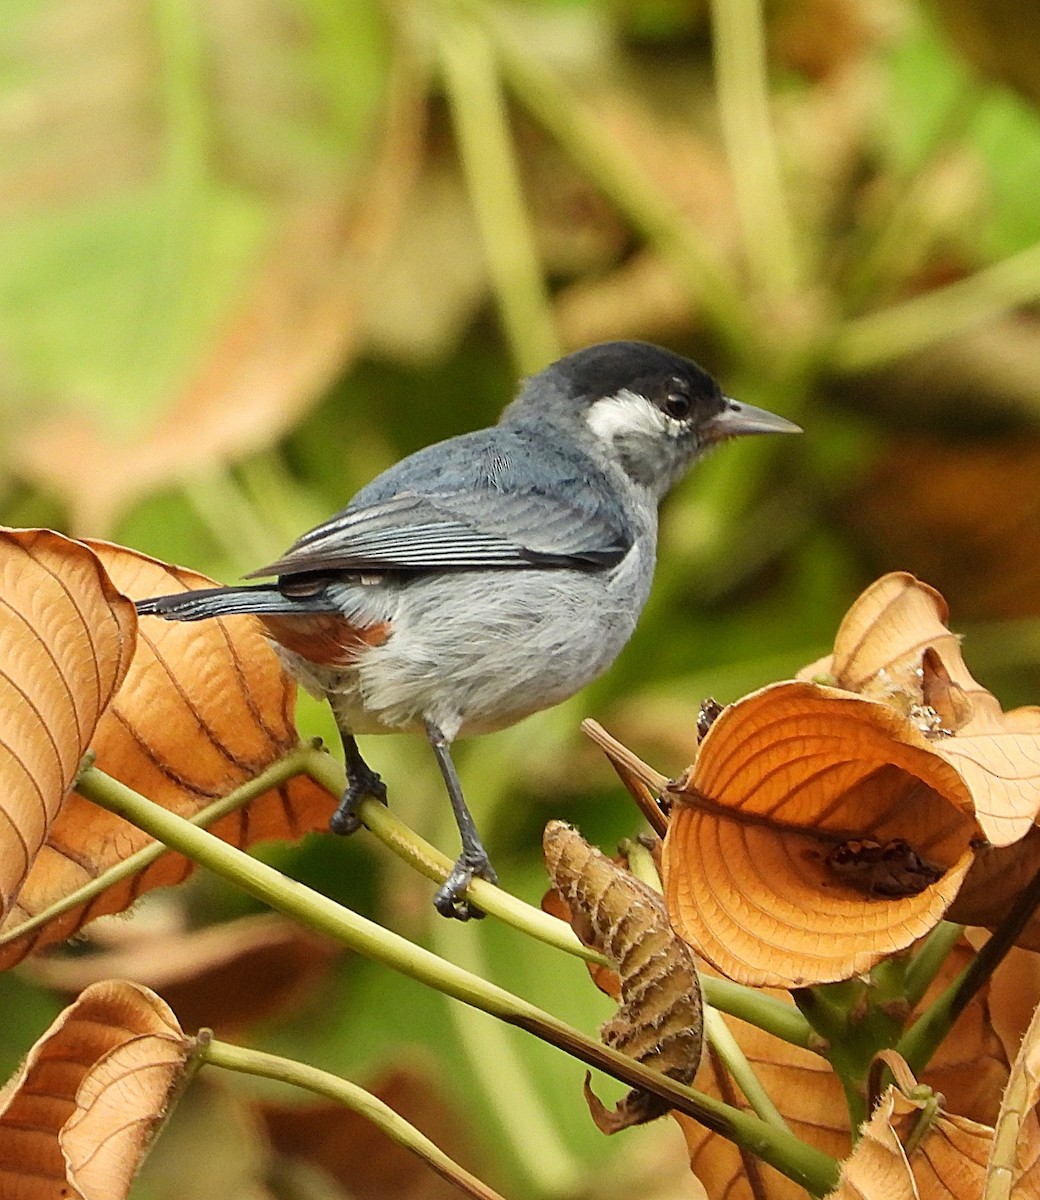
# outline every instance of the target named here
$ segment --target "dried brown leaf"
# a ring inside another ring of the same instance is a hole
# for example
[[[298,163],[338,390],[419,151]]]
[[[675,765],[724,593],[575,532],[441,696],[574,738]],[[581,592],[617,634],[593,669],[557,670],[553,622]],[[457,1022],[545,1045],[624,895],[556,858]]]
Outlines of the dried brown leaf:
[[[4,724],[0,744],[0,916],[6,915],[14,904],[79,770],[82,757],[91,744],[98,721],[130,666],[137,624],[133,604],[117,591],[95,554],[85,546],[47,530],[0,530],[0,705]]]
[[[664,850],[663,865],[668,908],[677,930],[721,972],[745,984],[793,987],[850,977],[925,934],[943,915],[972,861],[971,842],[979,835],[964,782],[921,733],[888,705],[808,682],[790,682],[765,687],[726,709],[708,731],[693,766],[668,794],[674,806]]]
[[[696,965],[687,947],[672,931],[661,896],[584,841],[574,829],[557,820],[546,825],[543,847],[550,878],[570,908],[572,926],[583,942],[603,952],[616,966],[620,979],[622,1005],[613,1019],[600,1030],[604,1043],[669,1077],[689,1083],[700,1062],[702,1039],[702,1003]],[[586,1083],[586,1095],[594,1121],[605,1134],[651,1120],[667,1111],[667,1104],[634,1088],[611,1113],[594,1097]]]
[[[123,685],[99,724],[92,742],[100,768],[170,810],[187,817],[251,779],[298,744],[293,718],[295,687],[281,669],[258,624],[249,617],[231,617],[190,626],[147,617],[141,621],[137,650]],[[63,807],[2,931],[10,936],[19,925],[150,842],[148,835],[73,793]],[[326,826],[334,801],[329,793],[302,775],[268,792],[212,826],[212,832],[242,848],[260,840],[293,839]],[[143,891],[184,881],[193,867],[184,857],[168,853],[138,875],[113,886],[91,902],[0,948],[0,965],[9,967],[33,950],[66,938],[95,916],[125,910]],[[121,591],[137,598],[169,591],[211,586],[212,580],[112,544],[95,542],[90,544]]]
[[[1022,1040],[1040,1001],[1040,954],[1013,947],[993,972],[988,991],[988,1002],[993,1027],[1000,1040],[1009,1062],[1013,1062],[1018,1055]],[[981,929],[966,930],[967,939],[976,950],[986,943],[987,935]]]
[[[956,922],[993,929],[1007,916],[1019,894],[1040,869],[1040,827],[1033,825],[1018,842],[1003,847],[985,847],[977,851],[975,859],[948,914],[949,919]],[[1040,915],[1033,914],[1015,943],[1026,950],[1040,951]]]
[[[134,936],[141,922],[124,923],[126,934],[114,948],[87,955],[45,956],[31,963],[31,976],[46,987],[74,994],[97,981],[115,977],[132,978],[162,995],[188,1028],[208,1027],[223,1037],[295,1007],[310,995],[338,952],[337,945],[276,914],[261,914],[199,929],[156,932],[146,925]]]
[[[888,704],[933,737],[935,751],[955,767],[971,790],[976,816],[987,840],[1001,847],[1023,836],[1040,810],[1040,708],[1028,707],[1004,713],[995,697],[975,681],[965,666],[958,638],[947,628],[948,610],[942,595],[905,572],[896,572],[878,579],[855,601],[838,629],[833,656],[802,670],[800,679],[828,671],[838,687]],[[932,700],[939,700],[942,714],[932,708]]]
[[[834,1158],[842,1159],[851,1149],[851,1136],[842,1085],[830,1065],[820,1055],[782,1041],[756,1027],[727,1015],[722,1015],[763,1087],[773,1099],[793,1134]],[[673,1114],[686,1139],[691,1168],[712,1200],[805,1200],[804,1188],[727,1139],[682,1114]],[[748,1111],[750,1106],[734,1085],[721,1063],[709,1051],[693,1083],[701,1091]],[[788,993],[771,989],[766,993],[793,1005]]]
[[[767,1093],[772,1097],[794,1135],[840,1161],[851,1152],[851,1135],[842,1084],[826,1060],[817,1054],[787,1044],[743,1021],[723,1016]],[[995,1118],[1008,1074],[1007,1059],[991,1024],[989,988],[984,988],[974,996],[933,1058],[922,1081],[948,1097],[950,1109],[958,1115],[988,1124]],[[804,1191],[794,1182],[698,1123],[675,1113],[687,1142],[692,1168],[712,1200],[804,1200]],[[699,1090],[747,1110],[750,1106],[734,1086],[722,1065],[709,1057],[693,1083]],[[974,951],[964,942],[953,950],[907,1024],[918,1017],[967,964]],[[788,992],[766,989],[774,998],[793,1004]]]
[[[16,1200],[50,1200],[58,1195],[84,1200],[123,1200],[148,1148],[149,1141],[187,1067],[191,1046],[168,1006],[148,989],[126,981],[108,981],[91,986],[67,1009],[33,1047],[21,1069],[0,1094],[0,1174],[4,1195]]]
[[[287,1158],[315,1164],[339,1183],[357,1200],[457,1200],[460,1190],[434,1173],[411,1151],[392,1141],[366,1118],[332,1102],[294,1104],[264,1102],[256,1106],[275,1151]],[[466,1125],[431,1069],[424,1069],[422,1063],[394,1069],[374,1081],[369,1090],[458,1161],[480,1166],[465,1135]]]
[[[1036,1008],[1013,1065],[995,1124],[991,1149],[986,1172],[990,1200],[1026,1200],[1040,1193],[1040,1120],[1036,1107],[1040,1099],[1040,1007]]]
[[[911,1089],[909,1095],[894,1086],[887,1089],[863,1131],[857,1147],[843,1165],[841,1183],[828,1200],[960,1200],[981,1195],[987,1157],[994,1132],[987,1126],[942,1111],[927,1089]]]

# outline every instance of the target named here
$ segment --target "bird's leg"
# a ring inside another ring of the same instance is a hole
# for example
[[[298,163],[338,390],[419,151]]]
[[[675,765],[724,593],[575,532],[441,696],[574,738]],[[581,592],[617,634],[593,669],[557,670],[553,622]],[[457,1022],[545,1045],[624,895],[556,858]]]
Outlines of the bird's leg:
[[[497,884],[497,878],[465,802],[460,783],[449,749],[449,742],[437,726],[427,720],[426,727],[428,739],[435,754],[447,789],[462,842],[462,852],[447,879],[435,894],[434,905],[443,916],[462,920],[481,918],[485,915],[461,895],[475,876]]]
[[[367,795],[385,804],[387,790],[379,775],[369,767],[363,759],[354,736],[340,730],[348,784],[335,811],[330,818],[329,825],[332,832],[341,835],[348,835],[357,831],[362,823],[356,812],[358,805]]]

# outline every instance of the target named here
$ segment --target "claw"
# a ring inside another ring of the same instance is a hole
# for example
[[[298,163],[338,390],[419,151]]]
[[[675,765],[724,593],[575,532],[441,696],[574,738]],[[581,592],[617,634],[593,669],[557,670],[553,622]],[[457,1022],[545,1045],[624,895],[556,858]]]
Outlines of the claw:
[[[485,853],[473,854],[463,852],[444,883],[437,891],[434,898],[434,905],[442,916],[463,921],[484,918],[485,913],[463,895],[474,878],[482,878],[493,884],[497,884],[498,877]]]
[[[369,796],[384,804],[386,803],[387,789],[379,775],[362,763],[360,768],[355,766],[349,777],[349,784],[329,821],[329,829],[337,835],[348,836],[354,833],[361,827],[362,823],[355,810],[365,797]]]

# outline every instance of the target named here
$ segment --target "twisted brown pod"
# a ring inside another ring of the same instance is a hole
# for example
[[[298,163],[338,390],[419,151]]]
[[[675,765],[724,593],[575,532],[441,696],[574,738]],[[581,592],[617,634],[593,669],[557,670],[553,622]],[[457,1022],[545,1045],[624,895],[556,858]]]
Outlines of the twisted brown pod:
[[[610,958],[620,977],[621,1005],[614,1017],[600,1029],[604,1043],[673,1079],[689,1084],[698,1069],[702,1045],[702,999],[694,957],[688,946],[673,933],[661,896],[586,842],[577,831],[560,821],[551,821],[544,830],[543,846],[547,867],[554,886],[569,906],[571,925],[581,940]],[[660,1117],[668,1108],[663,1101],[637,1089],[629,1092],[611,1113],[593,1094],[586,1077],[585,1094],[596,1125],[607,1134]]]

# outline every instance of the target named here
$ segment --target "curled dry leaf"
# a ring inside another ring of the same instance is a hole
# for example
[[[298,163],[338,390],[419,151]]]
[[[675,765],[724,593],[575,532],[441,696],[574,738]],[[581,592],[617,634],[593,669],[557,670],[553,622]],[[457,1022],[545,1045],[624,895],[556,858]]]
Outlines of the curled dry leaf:
[[[661,896],[588,844],[574,829],[557,820],[546,825],[543,846],[550,879],[569,906],[571,923],[581,940],[608,956],[618,969],[622,1004],[615,1017],[600,1030],[605,1043],[669,1077],[687,1083],[692,1080],[700,1060],[702,1041],[702,1002],[696,966],[687,946],[673,934]],[[668,1110],[658,1098],[637,1090],[630,1091],[611,1114],[592,1093],[586,1081],[586,1097],[595,1123],[606,1134],[654,1119]]]
[[[838,687],[889,704],[931,737],[933,751],[954,766],[970,790],[976,816],[987,841],[1001,847],[1025,835],[1040,810],[1040,707],[1024,707],[1004,714],[997,699],[974,680],[964,663],[959,640],[947,627],[948,609],[941,595],[907,573],[890,573],[873,583],[855,602],[838,628],[833,655],[800,672],[800,679],[828,673]]]
[[[0,534],[0,702],[4,725],[0,741],[0,917],[10,910],[78,772],[83,755],[91,744],[97,723],[130,666],[137,621],[133,605],[117,592],[97,557],[85,546],[47,530],[2,530]]]
[[[808,682],[787,682],[762,689],[726,709],[708,730],[694,765],[667,795],[674,807],[664,849],[663,867],[668,908],[676,929],[721,972],[744,984],[790,987],[849,978],[923,935],[943,916],[971,863],[971,844],[979,835],[968,789],[956,771],[934,752],[927,738],[888,705]],[[897,858],[878,878],[870,861],[878,850],[892,850]]]
[[[668,904],[677,928],[713,964],[735,980],[756,985],[799,986],[849,977],[925,934],[950,907],[981,843],[1009,844],[1027,833],[1040,806],[1040,708],[1004,712],[966,669],[941,596],[909,575],[896,572],[877,581],[855,602],[839,628],[833,655],[805,669],[797,681],[772,685],[733,704],[710,726],[691,769],[667,795],[675,805],[665,846],[664,869]]]
[[[56,1021],[33,1047],[21,1069],[0,1094],[0,1175],[4,1195],[18,1196],[20,1200],[46,1200],[59,1195],[85,1200],[123,1200],[146,1151],[151,1137],[187,1067],[191,1046],[166,1003],[148,989],[126,981],[107,981],[90,986]]]
[[[986,1175],[994,1200],[1025,1200],[1040,1194],[1040,1117],[1036,1108],[1040,1097],[1040,1008],[1038,1006],[1026,1031],[1010,1074],[996,1122]]]
[[[884,1093],[851,1156],[843,1163],[840,1183],[829,1200],[961,1200],[982,1195],[986,1161],[993,1134],[989,1127],[944,1112],[939,1105],[939,1098],[926,1088],[890,1086]]]
[[[231,617],[190,626],[148,617],[141,621],[136,654],[123,685],[98,726],[92,742],[100,768],[156,802],[187,817],[251,779],[298,744],[293,721],[295,687],[282,671],[258,624],[248,617]],[[61,811],[2,930],[11,939],[0,947],[0,966],[10,966],[35,949],[70,936],[93,916],[125,910],[144,890],[182,882],[192,865],[180,855],[166,854],[146,870],[19,939],[16,927],[150,842],[149,838],[125,821],[72,794]],[[211,827],[213,832],[241,848],[261,840],[298,838],[308,831],[325,828],[334,800],[327,791],[302,775],[268,792]],[[90,543],[119,590],[134,598],[213,585],[206,577],[105,542]]]

